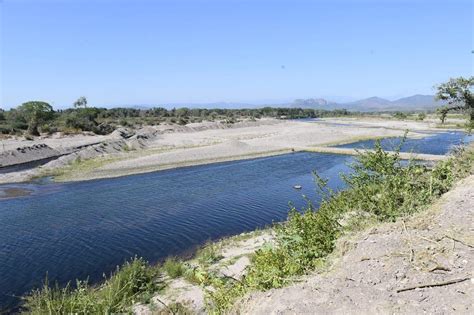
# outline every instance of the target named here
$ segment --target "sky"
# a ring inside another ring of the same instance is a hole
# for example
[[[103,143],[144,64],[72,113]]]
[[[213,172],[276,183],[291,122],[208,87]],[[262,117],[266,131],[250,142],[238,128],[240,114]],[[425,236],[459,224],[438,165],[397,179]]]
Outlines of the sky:
[[[69,108],[78,97],[86,96],[91,106],[147,105],[181,103],[238,102],[256,104],[291,101],[296,98],[322,97],[336,101],[346,101],[375,96],[392,99],[415,94],[435,94],[434,86],[452,77],[473,75],[473,5],[471,0],[419,0],[403,1],[387,0],[335,1],[203,0],[146,1],[141,0],[0,0],[0,107],[6,109],[31,100],[47,101],[56,108]]]

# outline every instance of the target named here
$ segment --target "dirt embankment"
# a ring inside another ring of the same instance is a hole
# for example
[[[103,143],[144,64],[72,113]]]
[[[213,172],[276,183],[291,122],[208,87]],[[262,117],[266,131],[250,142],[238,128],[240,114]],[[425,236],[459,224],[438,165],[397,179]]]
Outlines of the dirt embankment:
[[[123,159],[128,152],[153,148],[173,147],[176,145],[166,143],[160,146],[160,141],[164,135],[196,133],[208,130],[215,130],[273,125],[280,122],[276,120],[264,119],[259,121],[248,121],[232,124],[210,122],[183,126],[175,125],[147,126],[138,130],[132,130],[125,128],[120,128],[106,136],[97,136],[87,133],[72,136],[57,134],[50,137],[40,137],[33,140],[26,140],[13,138],[2,141],[2,150],[0,154],[0,167],[6,167],[53,158],[58,158],[37,168],[19,171],[5,171],[0,174],[0,183],[25,181],[46,172],[66,166],[77,160],[89,160],[99,157],[120,155]]]
[[[261,119],[256,121],[246,121],[233,124],[210,122],[191,124],[185,126],[171,125],[148,126],[138,130],[119,129],[106,136],[95,136],[88,134],[70,136],[58,135],[40,138],[30,141],[14,139],[2,140],[2,149],[7,151],[0,158],[0,164],[7,165],[32,161],[48,157],[53,153],[61,157],[42,166],[26,170],[0,173],[0,183],[27,181],[33,177],[59,173],[62,181],[83,180],[114,177],[178,167],[266,156],[291,152],[296,150],[341,142],[350,142],[368,138],[402,136],[406,128],[432,130],[430,125],[419,122],[402,122],[392,121],[389,127],[384,127],[382,123],[375,125],[373,121],[342,121],[313,122],[295,121],[285,121],[273,119]],[[45,146],[42,150],[26,150],[20,159],[10,155],[20,147]],[[72,162],[97,159],[91,163],[71,166]],[[427,135],[422,133],[412,132],[409,136],[420,137]]]
[[[331,257],[332,263],[329,271],[309,276],[299,283],[289,287],[250,295],[238,303],[235,312],[242,314],[417,314],[421,313],[436,314],[472,314],[474,297],[474,175],[458,183],[456,188],[446,194],[431,209],[416,216],[372,228],[355,236],[342,238],[339,242],[336,253]]]
[[[0,167],[4,167],[19,164],[45,159],[61,155],[61,152],[50,147],[45,144],[34,144],[36,145],[29,146],[19,147],[13,150],[4,151],[0,153]]]

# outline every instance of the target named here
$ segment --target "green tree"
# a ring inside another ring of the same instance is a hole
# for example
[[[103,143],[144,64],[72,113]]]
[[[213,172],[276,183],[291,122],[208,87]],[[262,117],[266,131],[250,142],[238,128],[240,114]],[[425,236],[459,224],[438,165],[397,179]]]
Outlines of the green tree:
[[[73,110],[66,115],[65,125],[70,128],[80,129],[83,131],[91,131],[95,132],[98,125],[96,119],[101,111],[96,108],[79,108]]]
[[[402,112],[397,112],[392,116],[397,119],[403,120],[407,118],[407,114]]]
[[[424,113],[419,113],[417,116],[417,120],[423,121],[426,117],[426,114]]]
[[[86,97],[82,96],[80,97],[74,102],[73,106],[76,108],[87,108],[87,101]]]
[[[444,106],[436,109],[436,113],[438,114],[442,124],[444,124],[447,116],[448,110],[449,112],[449,108],[448,106]]]
[[[436,99],[441,100],[447,101],[448,105],[444,109],[439,111],[441,115],[442,114],[446,115],[450,111],[455,111],[457,110],[465,112],[469,117],[471,127],[474,123],[474,97],[473,93],[474,81],[474,77],[472,76],[468,78],[461,77],[455,78],[451,78],[449,81],[442,84],[437,87],[438,91],[436,95]]]
[[[38,126],[48,120],[52,119],[54,113],[53,109],[51,105],[45,102],[39,101],[30,101],[23,104],[17,108],[19,112],[24,118],[28,124],[28,128],[27,130],[30,135],[35,135],[35,136],[39,135]]]

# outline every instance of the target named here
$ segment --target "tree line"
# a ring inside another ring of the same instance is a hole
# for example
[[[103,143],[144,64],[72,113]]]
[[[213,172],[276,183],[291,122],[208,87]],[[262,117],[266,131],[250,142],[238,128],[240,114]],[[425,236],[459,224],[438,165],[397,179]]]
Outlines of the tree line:
[[[69,133],[89,131],[99,134],[107,134],[113,131],[117,126],[125,126],[136,127],[166,123],[185,125],[189,123],[207,121],[218,121],[231,124],[246,119],[254,120],[262,118],[293,119],[350,116],[362,115],[357,112],[350,112],[344,109],[328,110],[304,108],[289,108],[271,107],[240,109],[221,109],[187,108],[187,107],[168,109],[161,107],[156,107],[147,109],[127,108],[105,108],[89,107],[86,97],[82,96],[75,101],[72,108],[61,110],[54,110],[50,104],[40,101],[32,101],[24,103],[16,108],[6,111],[0,109],[0,134],[26,134],[37,137],[40,133],[51,133],[59,131]],[[448,113],[453,111],[465,113],[468,117],[468,127],[474,128],[474,98],[473,93],[474,77],[465,78],[453,78],[437,87],[437,99],[447,101],[447,105],[436,110],[443,124]],[[394,117],[400,119],[405,119],[407,114],[395,112]],[[417,119],[424,120],[424,114],[419,114]]]
[[[16,108],[6,111],[0,110],[0,133],[7,134],[27,134],[35,137],[41,133],[50,133],[59,131],[70,133],[85,131],[89,131],[99,134],[107,134],[113,131],[118,126],[138,127],[146,125],[156,125],[165,123],[185,125],[189,123],[207,121],[218,121],[231,124],[243,120],[254,120],[262,118],[293,119],[327,117],[346,116],[354,114],[344,109],[338,110],[305,109],[299,108],[281,108],[269,107],[245,109],[232,109],[218,108],[214,109],[196,108],[177,108],[167,109],[163,107],[156,107],[147,109],[127,108],[108,108],[89,107],[86,97],[81,97],[74,103],[72,108],[61,110],[54,110],[50,104],[40,101],[32,101],[24,103]]]

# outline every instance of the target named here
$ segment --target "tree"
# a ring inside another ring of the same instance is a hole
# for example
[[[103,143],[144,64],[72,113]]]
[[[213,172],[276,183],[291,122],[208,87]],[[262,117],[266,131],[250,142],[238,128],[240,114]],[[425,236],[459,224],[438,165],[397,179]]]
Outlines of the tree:
[[[48,120],[52,118],[54,113],[53,109],[51,105],[45,102],[39,101],[30,101],[23,104],[17,108],[19,112],[25,119],[28,125],[28,133],[35,136],[39,135],[38,126]]]
[[[96,108],[79,108],[71,111],[66,115],[65,125],[70,128],[79,129],[83,131],[95,131],[98,125],[96,119],[101,111]]]
[[[469,115],[469,119],[471,126],[474,122],[474,97],[473,92],[474,82],[474,78],[472,75],[470,78],[466,78],[460,77],[456,78],[452,78],[447,82],[442,84],[437,87],[438,91],[436,95],[436,100],[442,100],[447,101],[448,105],[440,110],[439,112],[443,121],[449,111],[459,110],[464,112]]]
[[[448,106],[444,106],[436,109],[436,113],[438,114],[442,124],[444,124],[447,116],[448,110],[449,112],[449,108]]]
[[[392,116],[397,119],[403,120],[407,118],[407,114],[402,112],[397,112]]]
[[[426,117],[426,114],[424,113],[419,113],[417,116],[417,120],[423,121]]]
[[[73,106],[76,108],[87,108],[87,101],[86,97],[82,96],[80,97],[74,102]]]

